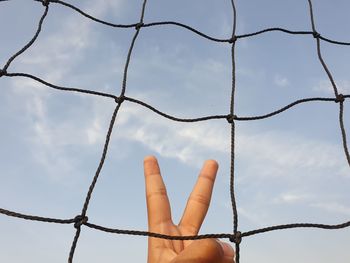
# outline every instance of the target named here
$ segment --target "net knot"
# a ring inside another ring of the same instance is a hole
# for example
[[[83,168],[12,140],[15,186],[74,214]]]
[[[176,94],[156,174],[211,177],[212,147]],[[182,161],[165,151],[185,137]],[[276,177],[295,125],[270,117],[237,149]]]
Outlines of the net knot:
[[[1,77],[7,74],[7,71],[3,69],[0,69],[0,77]]]
[[[46,7],[49,5],[50,1],[51,0],[42,0],[42,5]]]
[[[232,114],[230,114],[226,116],[227,121],[232,124],[237,116]]]
[[[242,235],[240,231],[237,231],[235,234],[231,235],[230,239],[229,237],[230,242],[237,244],[240,244],[242,239]]]
[[[321,34],[316,31],[313,32],[313,37],[317,39],[318,38],[320,38]]]
[[[135,29],[138,30],[145,25],[144,24],[143,22],[139,22],[141,23],[137,23],[135,26]]]
[[[80,228],[81,226],[82,225],[86,223],[87,223],[88,219],[88,217],[86,216],[79,215],[75,217],[74,220],[75,224],[74,222],[74,227],[76,228]]]
[[[123,101],[124,103],[125,97],[126,96],[119,96],[121,97],[116,97],[115,100],[116,103],[121,104]]]
[[[235,35],[231,37],[228,42],[232,44],[233,43],[237,41],[237,35],[236,37]]]
[[[336,97],[335,101],[336,103],[343,102],[344,102],[345,98],[343,94],[338,94]]]

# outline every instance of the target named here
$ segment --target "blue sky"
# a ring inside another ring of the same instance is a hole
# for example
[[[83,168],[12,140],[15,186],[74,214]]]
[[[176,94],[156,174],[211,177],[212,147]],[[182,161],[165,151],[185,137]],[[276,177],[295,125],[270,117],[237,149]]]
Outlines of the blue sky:
[[[27,214],[70,219],[79,214],[102,152],[105,134],[115,105],[113,100],[81,94],[56,91],[28,79],[2,77],[0,81],[1,90],[0,103],[1,136],[0,161],[0,207]],[[237,123],[236,187],[240,229],[244,231],[277,224],[304,222],[336,224],[350,220],[350,170],[343,152],[338,119],[338,104],[331,102],[313,102],[300,105],[270,119]],[[174,221],[179,219],[203,161],[210,158],[218,160],[220,167],[209,212],[201,233],[225,233],[233,231],[229,189],[230,127],[225,119],[196,123],[176,123],[161,117],[138,105],[124,102],[118,115],[106,162],[93,195],[88,212],[90,222],[113,228],[147,230],[142,161],[145,155],[153,154],[158,157],[171,202]],[[186,118],[229,113],[231,86],[230,46],[225,43],[214,43],[184,29],[169,25],[141,29],[131,60],[126,95],[141,100],[171,115]],[[115,29],[95,23],[63,6],[52,3],[42,32],[33,46],[12,63],[8,71],[30,73],[57,85],[101,91],[119,95],[125,59],[135,29]],[[315,39],[310,35],[296,36],[275,31],[236,42],[237,81],[236,113],[239,117],[265,114],[303,97],[333,97],[331,85],[317,57]],[[350,229],[331,231],[303,229],[278,231],[247,238],[242,242],[241,257],[243,263],[266,262],[349,262]],[[65,262],[75,231],[74,227],[34,222],[0,216],[0,262]],[[229,39],[232,28],[232,12],[229,0],[211,1],[170,1],[150,0],[146,6],[145,22],[174,21],[185,23],[213,37]],[[307,1],[247,1],[237,0],[237,34],[244,34],[271,27],[281,27],[292,30],[311,30]],[[83,227],[74,262],[146,262],[147,238],[111,235]],[[41,4],[33,1],[12,0],[0,4],[1,41],[0,60],[1,66],[32,37],[44,10]],[[323,36],[340,41],[349,41],[350,3],[344,0],[333,1],[313,0],[316,28]],[[68,1],[100,19],[117,23],[136,23],[139,19],[142,2],[120,0]],[[321,42],[323,56],[342,94],[350,94],[349,64],[350,48]],[[346,100],[344,116],[346,128],[350,134],[350,104]]]

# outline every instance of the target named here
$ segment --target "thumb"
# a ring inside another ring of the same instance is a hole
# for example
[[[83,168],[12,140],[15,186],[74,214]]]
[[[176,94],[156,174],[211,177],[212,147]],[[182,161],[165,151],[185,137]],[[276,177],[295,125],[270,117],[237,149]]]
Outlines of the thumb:
[[[224,252],[219,242],[214,239],[204,239],[202,240],[198,240],[194,241],[172,260],[171,263],[206,263],[221,262],[224,257]]]

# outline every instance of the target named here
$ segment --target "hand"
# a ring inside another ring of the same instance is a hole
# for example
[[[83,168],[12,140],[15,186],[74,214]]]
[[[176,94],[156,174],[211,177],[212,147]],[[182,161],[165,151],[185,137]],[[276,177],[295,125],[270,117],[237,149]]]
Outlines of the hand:
[[[175,225],[172,220],[171,215],[171,209],[165,186],[160,173],[160,169],[156,157],[149,156],[144,159],[144,169],[146,189],[146,194],[148,217],[148,227],[149,231],[168,235],[184,236],[197,235],[208,210],[218,166],[217,162],[213,160],[208,160],[204,164],[197,181],[189,198],[184,212],[179,224]],[[187,240],[183,241],[177,240],[168,240],[150,237],[148,238],[148,263],[234,263],[234,249],[228,244],[214,239],[192,240]]]

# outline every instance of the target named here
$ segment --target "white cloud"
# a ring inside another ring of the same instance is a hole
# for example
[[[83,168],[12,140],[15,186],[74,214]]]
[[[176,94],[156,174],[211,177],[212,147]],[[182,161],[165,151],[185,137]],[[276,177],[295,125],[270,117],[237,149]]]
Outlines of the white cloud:
[[[44,28],[35,44],[37,48],[31,48],[17,59],[20,64],[41,73],[40,74],[43,78],[53,83],[59,83],[67,73],[71,73],[73,65],[80,63],[86,51],[89,47],[96,46],[98,39],[94,35],[95,31],[93,26],[95,22],[82,16],[77,13],[72,11],[70,15],[59,21],[60,25],[56,31],[52,31],[52,26],[49,33]],[[103,17],[105,13],[114,10],[114,14],[120,13],[120,6],[123,1],[100,0],[98,1],[90,1],[80,8],[89,13],[92,12],[97,17]],[[47,17],[53,16],[54,9],[51,14],[50,12]]]
[[[325,80],[321,80],[311,89],[316,92],[320,92],[329,95],[333,95],[334,93],[334,91],[330,81],[327,79],[323,79]],[[336,83],[339,93],[345,94],[349,94],[350,92],[350,81],[348,80],[337,80]]]
[[[152,113],[142,107],[132,104],[124,104],[118,118],[119,126],[117,136],[133,141],[141,143],[164,157],[176,158],[185,163],[191,165],[200,166],[208,151],[227,152],[227,147],[226,138],[228,138],[228,130],[218,128],[218,123],[203,123],[198,125],[178,123],[171,121]]]
[[[93,14],[98,17],[103,16],[103,14],[104,14],[109,11],[113,11],[113,15],[118,15],[124,2],[124,0],[95,0],[93,1],[89,1],[88,5],[83,9],[88,13]]]
[[[292,193],[288,192],[290,193],[284,193],[280,195],[273,200],[273,203],[280,204],[294,204],[303,202],[304,203],[313,199],[314,197],[314,196],[310,194],[296,193]]]
[[[114,103],[106,104],[106,99],[96,98],[89,98],[84,101],[84,96],[74,95],[79,97],[79,109],[64,109],[72,111],[72,119],[55,121],[55,116],[49,116],[50,103],[53,102],[53,97],[47,89],[31,81],[16,78],[14,91],[23,103],[27,115],[33,122],[33,143],[37,158],[45,166],[51,170],[53,161],[69,170],[69,161],[65,159],[65,147],[72,145],[85,146],[92,145],[101,145],[104,140],[108,121],[111,115]],[[177,123],[163,118],[138,105],[126,102],[122,106],[117,118],[118,131],[116,136],[140,143],[164,157],[175,158],[189,165],[200,167],[203,160],[207,158],[213,152],[228,156],[230,151],[230,130],[226,120],[216,121],[209,121],[196,124]],[[237,134],[236,147],[238,160],[248,162],[251,176],[284,176],[296,171],[303,171],[303,176],[318,174],[322,175],[326,171],[338,175],[349,176],[349,168],[346,162],[340,145],[334,145],[328,142],[318,141],[287,132],[268,131],[260,134],[241,132]],[[292,203],[307,197],[290,193],[280,197],[279,201]],[[148,96],[142,94],[143,98]]]
[[[135,105],[124,104],[118,119],[118,124],[124,128],[116,134],[132,141],[141,143],[165,157],[177,158],[185,163],[200,166],[207,153],[213,151],[224,154],[229,154],[230,144],[229,128],[225,120],[204,122],[200,124],[182,124],[161,120],[159,116],[151,113],[143,114],[143,112],[148,110]],[[271,131],[260,134],[254,134],[242,133],[237,135],[237,156],[249,161],[251,168],[257,175],[266,176],[280,176],[295,168],[322,171],[326,169],[333,169],[338,174],[348,174],[348,168],[345,162],[341,148],[337,145],[305,138],[292,134]],[[42,156],[48,156],[45,152],[54,152],[59,150],[52,145],[58,145],[63,146],[79,142],[78,138],[84,138],[84,143],[92,145],[101,143],[105,136],[104,124],[110,116],[106,110],[96,104],[92,107],[82,105],[78,106],[84,108],[89,112],[90,120],[79,128],[66,122],[62,122],[53,126],[49,119],[47,111],[50,95],[39,85],[17,79],[15,83],[18,92],[27,97],[27,113],[34,117],[36,121],[34,126],[38,144],[42,142]],[[40,67],[43,71],[45,78],[55,83],[63,79],[65,72],[70,70],[75,60],[91,43],[91,21],[82,18],[78,15],[74,14],[63,22],[62,29],[42,40],[41,48],[37,49],[35,56],[21,58],[21,62],[30,67]],[[110,1],[90,1],[87,10],[94,10],[95,16],[101,16],[111,8],[118,9],[120,1]],[[206,68],[193,68],[193,75],[205,71],[224,71],[223,65],[214,61],[205,64]],[[276,75],[275,79],[276,85],[285,86],[290,83],[286,78]],[[249,75],[252,71],[242,70],[236,73]],[[52,138],[65,138],[65,140],[57,140],[53,143]],[[345,81],[343,86],[350,87],[350,83]],[[55,71],[51,70],[55,64]],[[321,81],[320,87],[324,87]],[[25,88],[26,93],[22,93]]]
[[[79,107],[75,108],[73,104],[68,104],[60,113],[69,111],[73,117],[68,119],[59,119],[55,105],[64,105],[62,98],[56,98],[49,88],[27,78],[13,78],[11,90],[14,101],[21,101],[21,109],[30,126],[23,128],[28,129],[27,140],[28,146],[31,150],[33,159],[43,167],[43,174],[47,174],[56,180],[60,175],[71,174],[76,170],[76,161],[69,153],[69,147],[74,146],[83,147],[91,145],[100,145],[104,140],[106,131],[104,127],[111,115],[112,108],[103,104],[106,100],[101,98],[89,97],[85,95],[71,94],[72,98],[79,101]],[[17,59],[20,67],[31,72],[39,72],[42,78],[53,83],[63,83],[66,79],[66,75],[72,73],[74,66],[80,63],[87,49],[99,40],[93,37],[93,22],[74,12],[60,21],[60,27],[47,29],[45,26],[35,45]],[[118,14],[121,1],[101,0],[99,1],[88,1],[82,9],[92,13],[98,17],[102,17],[107,12],[115,10],[114,14]],[[47,17],[54,16],[53,8]],[[58,97],[62,94],[56,93]]]
[[[86,129],[87,139],[89,140],[87,140],[89,144],[95,144],[103,139],[103,131],[100,119],[96,115],[93,121],[92,120],[92,125]]]
[[[289,80],[285,77],[279,75],[275,75],[274,80],[274,82],[277,86],[282,87],[286,87],[290,85],[290,84]]]
[[[348,166],[343,155],[341,146],[332,144],[322,141],[317,141],[294,134],[283,132],[270,131],[262,134],[244,134],[238,138],[238,155],[241,154],[243,158],[250,159],[255,171],[262,176],[282,176],[290,171],[303,170],[304,175],[317,171],[323,174],[325,170],[331,170],[336,175],[348,175]]]
[[[25,120],[25,126],[20,127],[19,130],[23,130],[23,134],[32,158],[35,162],[41,166],[41,170],[53,180],[57,181],[71,174],[78,174],[77,167],[78,157],[72,153],[72,147],[77,148],[91,147],[99,150],[105,137],[108,120],[112,113],[114,103],[107,104],[105,99],[74,94],[71,99],[78,103],[80,107],[75,107],[74,103],[66,105],[62,97],[60,97],[58,93],[55,97],[52,92],[46,87],[31,80],[17,78],[13,80],[13,86],[10,90],[13,97],[13,101],[22,101],[16,107],[23,113],[19,118]],[[60,114],[69,115],[69,118],[62,117]]]
[[[241,206],[237,206],[237,211],[239,215],[240,221],[240,225],[246,225],[247,223],[248,222],[254,226],[254,228],[259,228],[264,227],[266,226],[264,222],[269,222],[272,220],[271,215],[268,210],[264,209],[263,209],[258,205],[255,204],[257,203],[252,203],[249,205]],[[232,213],[232,206],[231,202],[226,199],[220,202],[220,206],[225,208],[226,209],[231,213]]]
[[[268,215],[267,212],[261,209],[249,209],[249,212],[246,208],[240,207],[238,207],[237,210],[239,214],[239,216],[245,218],[243,219],[247,220],[253,224],[257,227],[261,227],[266,226],[261,222],[265,222],[270,220]],[[232,210],[231,204],[230,206],[230,210]]]
[[[29,65],[36,64],[40,65],[52,62],[61,63],[72,61],[72,55],[76,54],[76,52],[81,52],[83,48],[86,48],[92,41],[87,41],[90,33],[91,33],[91,27],[88,21],[79,17],[74,16],[70,16],[64,20],[62,26],[56,32],[52,32],[44,37],[41,34],[40,37],[35,44],[40,47],[34,50],[35,53],[30,56],[26,56],[24,55],[20,57],[20,62],[24,63]],[[79,27],[75,26],[79,23]]]
[[[290,174],[291,172],[302,171],[304,176],[318,174],[322,175],[326,172],[331,172],[335,175],[349,176],[349,168],[346,162],[341,146],[286,132],[269,131],[259,134],[243,132],[237,133],[236,146],[236,157],[249,163],[250,172],[256,176],[281,176]],[[139,142],[165,157],[176,158],[187,164],[195,163],[197,167],[211,152],[228,155],[230,151],[230,131],[226,121],[211,121],[195,124],[175,123],[157,115],[149,112],[145,114],[148,110],[136,105],[123,105],[122,113],[123,127],[117,134],[130,140]]]
[[[313,207],[319,208],[321,209],[331,213],[335,213],[342,214],[348,216],[350,216],[350,207],[336,202],[323,202],[321,203],[315,203],[310,205]]]

